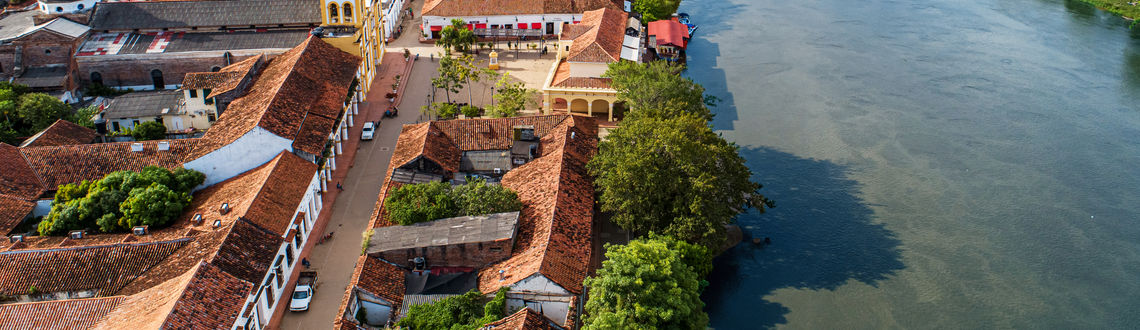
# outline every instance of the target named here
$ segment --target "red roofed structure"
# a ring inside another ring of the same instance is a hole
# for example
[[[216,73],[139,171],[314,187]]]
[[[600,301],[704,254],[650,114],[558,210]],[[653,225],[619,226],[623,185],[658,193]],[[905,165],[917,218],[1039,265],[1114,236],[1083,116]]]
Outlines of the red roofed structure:
[[[670,20],[660,20],[648,23],[649,47],[655,50],[660,58],[675,59],[682,57],[690,37],[688,27],[678,21],[676,17]]]

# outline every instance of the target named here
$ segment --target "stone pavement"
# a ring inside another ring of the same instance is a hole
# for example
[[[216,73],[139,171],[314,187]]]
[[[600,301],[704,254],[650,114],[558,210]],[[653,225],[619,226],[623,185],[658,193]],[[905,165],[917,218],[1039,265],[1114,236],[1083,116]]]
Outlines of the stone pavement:
[[[397,74],[408,77],[415,61],[405,62],[401,51],[390,49],[385,55],[367,99],[362,105],[354,126],[349,129],[349,138],[343,143],[344,154],[336,156],[337,166],[330,184],[331,190],[324,196],[326,201],[333,201],[332,207],[322,211],[322,217],[331,217],[324,228],[315,228],[317,233],[335,233],[332,239],[314,247],[306,257],[318,274],[318,285],[309,312],[287,312],[279,327],[283,329],[330,329],[361,251],[362,233],[369,222],[392,151],[403,124],[416,122],[419,112],[419,105],[402,107],[401,116],[381,119],[383,112],[391,105],[383,95],[391,91],[392,77]],[[361,131],[364,122],[382,120],[373,141],[360,141]],[[404,86],[426,86],[429,82],[404,78],[398,94],[405,94]],[[335,186],[339,181],[345,190],[338,192]],[[396,98],[396,104],[402,103],[403,96]],[[410,92],[418,95],[415,87]],[[422,101],[426,95],[422,95],[417,98]],[[422,70],[434,70],[434,66]]]

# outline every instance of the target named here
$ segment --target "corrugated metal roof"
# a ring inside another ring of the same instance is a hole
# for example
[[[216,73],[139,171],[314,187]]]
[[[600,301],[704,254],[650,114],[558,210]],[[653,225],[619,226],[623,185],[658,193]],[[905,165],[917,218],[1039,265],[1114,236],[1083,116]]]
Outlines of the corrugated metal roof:
[[[91,21],[92,28],[100,30],[122,30],[217,26],[246,27],[250,25],[266,26],[281,24],[317,24],[321,23],[320,0],[219,0],[217,1],[163,1],[141,2],[104,2],[97,5]]]
[[[173,113],[177,111],[183,100],[183,92],[179,90],[164,90],[162,91],[147,91],[133,92],[115,98],[107,109],[104,110],[104,117],[108,119],[134,118],[159,116],[163,115],[163,109],[168,109],[167,113]]]
[[[477,216],[468,216],[448,218],[405,226],[392,226],[375,229],[372,239],[373,244],[367,250],[368,254],[386,251],[411,248],[450,245],[481,242],[488,242],[514,238],[520,212],[507,212]]]

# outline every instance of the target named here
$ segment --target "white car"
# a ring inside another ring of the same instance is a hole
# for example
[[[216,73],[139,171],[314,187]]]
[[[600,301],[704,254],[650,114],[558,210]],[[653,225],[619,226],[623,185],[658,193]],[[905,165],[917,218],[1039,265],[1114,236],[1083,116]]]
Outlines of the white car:
[[[301,311],[307,311],[312,300],[313,292],[311,285],[297,285],[292,296],[292,299],[289,306],[290,311],[298,312]]]
[[[361,139],[364,140],[372,140],[374,136],[375,129],[374,124],[373,122],[366,122],[363,127],[362,131],[362,135]]]

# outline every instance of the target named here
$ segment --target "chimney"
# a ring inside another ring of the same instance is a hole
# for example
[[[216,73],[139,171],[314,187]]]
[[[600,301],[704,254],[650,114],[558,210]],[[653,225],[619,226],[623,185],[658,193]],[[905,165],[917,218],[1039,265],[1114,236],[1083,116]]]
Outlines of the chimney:
[[[148,234],[148,228],[147,224],[142,226],[136,226],[132,228],[132,233],[137,236],[142,236]]]
[[[145,144],[136,142],[131,144],[131,151],[134,152],[139,152],[143,151],[144,147],[144,145]]]
[[[85,231],[81,230],[74,230],[69,232],[68,237],[71,239],[82,239],[85,235]]]
[[[231,209],[228,203],[223,203],[220,208],[218,212],[222,215],[228,214]]]
[[[201,225],[203,222],[203,218],[201,214],[195,214],[191,220],[194,225]]]

